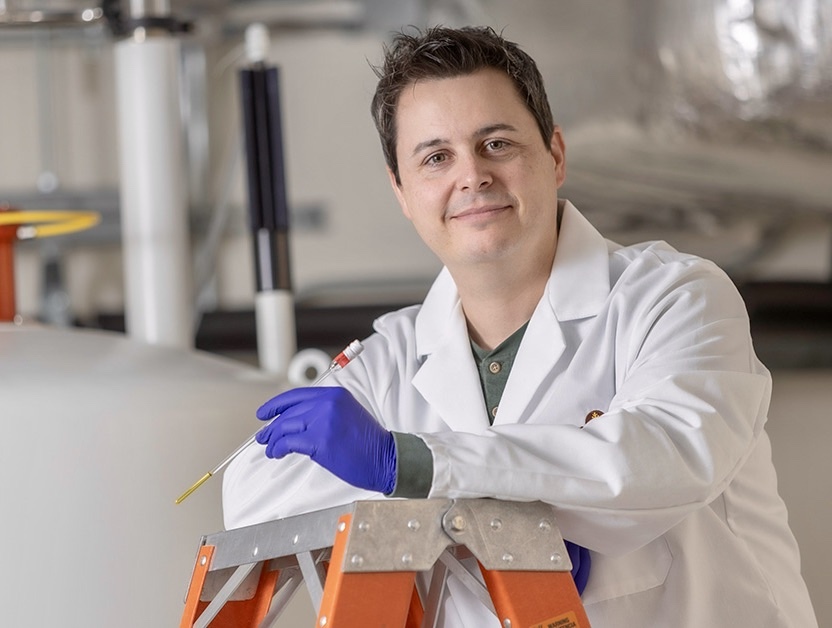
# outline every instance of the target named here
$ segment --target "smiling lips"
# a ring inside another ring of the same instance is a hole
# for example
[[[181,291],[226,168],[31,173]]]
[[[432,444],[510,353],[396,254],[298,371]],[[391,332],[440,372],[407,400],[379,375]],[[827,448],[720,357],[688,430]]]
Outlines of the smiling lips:
[[[488,205],[468,208],[458,213],[451,215],[451,219],[483,216],[501,211],[510,207],[510,205],[493,204],[495,205]]]

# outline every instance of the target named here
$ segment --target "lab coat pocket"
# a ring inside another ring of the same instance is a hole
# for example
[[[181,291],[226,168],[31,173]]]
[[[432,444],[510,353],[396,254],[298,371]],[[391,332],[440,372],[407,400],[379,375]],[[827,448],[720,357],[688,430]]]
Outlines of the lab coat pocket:
[[[644,547],[623,556],[608,556],[592,552],[592,565],[587,586],[582,596],[582,602],[586,605],[641,592],[660,586],[664,583],[670,570],[673,558],[668,544],[664,537],[659,537]]]

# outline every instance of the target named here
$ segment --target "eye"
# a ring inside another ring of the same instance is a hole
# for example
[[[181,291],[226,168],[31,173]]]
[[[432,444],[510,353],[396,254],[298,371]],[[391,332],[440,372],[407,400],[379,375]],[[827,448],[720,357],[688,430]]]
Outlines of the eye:
[[[425,159],[424,164],[427,165],[438,165],[442,163],[447,160],[447,155],[441,153],[436,153],[432,154]]]
[[[507,147],[508,143],[504,140],[498,139],[493,139],[495,140],[490,140],[485,143],[485,148],[489,151],[493,152],[501,150]]]

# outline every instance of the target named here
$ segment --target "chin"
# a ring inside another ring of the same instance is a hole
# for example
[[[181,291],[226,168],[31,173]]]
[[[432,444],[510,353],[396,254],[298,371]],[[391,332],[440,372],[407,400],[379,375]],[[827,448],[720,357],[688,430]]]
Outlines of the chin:
[[[503,248],[498,249],[487,249],[471,251],[465,256],[465,261],[470,264],[488,264],[500,262],[504,260],[508,257],[508,251]]]

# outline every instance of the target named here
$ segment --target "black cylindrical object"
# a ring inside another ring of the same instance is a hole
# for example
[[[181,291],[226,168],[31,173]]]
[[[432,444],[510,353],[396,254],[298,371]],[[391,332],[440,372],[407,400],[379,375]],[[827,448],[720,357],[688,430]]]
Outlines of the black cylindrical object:
[[[271,290],[291,290],[290,260],[288,239],[289,221],[280,104],[279,73],[277,68],[260,63],[240,71],[241,101],[245,134],[250,226],[252,230],[257,292]]]

